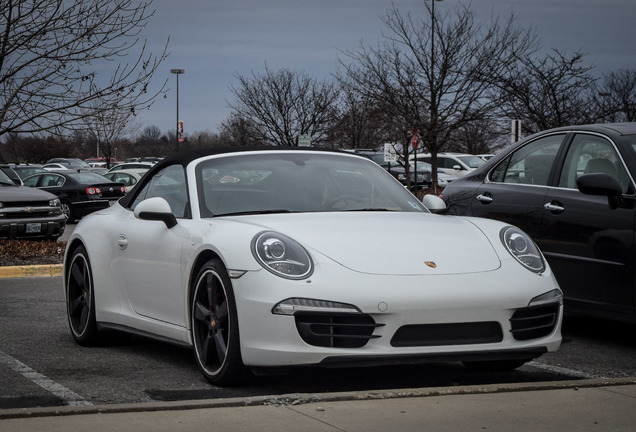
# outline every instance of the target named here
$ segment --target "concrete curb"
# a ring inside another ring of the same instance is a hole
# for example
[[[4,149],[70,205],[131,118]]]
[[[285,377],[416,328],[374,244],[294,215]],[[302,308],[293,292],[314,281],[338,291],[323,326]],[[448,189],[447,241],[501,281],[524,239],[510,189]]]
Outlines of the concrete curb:
[[[259,406],[291,406],[314,403],[340,402],[387,399],[433,397],[457,395],[473,395],[497,393],[529,392],[547,390],[579,389],[631,385],[636,385],[636,377],[621,378],[559,381],[527,383],[514,383],[450,387],[420,388],[371,391],[302,394],[292,394],[206,400],[196,400],[169,402],[155,402],[69,406],[41,407],[0,410],[0,420],[8,419],[99,414],[132,413],[147,412]]]
[[[62,276],[63,270],[63,264],[51,264],[49,265],[36,265],[14,266],[0,266],[0,278],[36,277],[51,277]]]

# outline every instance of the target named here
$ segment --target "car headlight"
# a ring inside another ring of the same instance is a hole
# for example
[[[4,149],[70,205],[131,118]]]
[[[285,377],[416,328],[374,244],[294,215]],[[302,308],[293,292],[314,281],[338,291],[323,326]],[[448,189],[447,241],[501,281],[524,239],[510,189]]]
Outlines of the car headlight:
[[[508,226],[503,228],[500,233],[500,237],[503,244],[515,259],[528,269],[536,273],[542,273],[545,269],[545,263],[542,255],[537,246],[529,236],[519,229],[515,227]]]
[[[256,260],[267,270],[278,276],[295,280],[304,279],[310,276],[313,271],[313,263],[309,255],[299,243],[288,237],[279,233],[267,231],[257,234],[252,242],[252,252]]]
[[[49,206],[52,207],[61,207],[61,203],[59,199],[56,198],[49,201]]]

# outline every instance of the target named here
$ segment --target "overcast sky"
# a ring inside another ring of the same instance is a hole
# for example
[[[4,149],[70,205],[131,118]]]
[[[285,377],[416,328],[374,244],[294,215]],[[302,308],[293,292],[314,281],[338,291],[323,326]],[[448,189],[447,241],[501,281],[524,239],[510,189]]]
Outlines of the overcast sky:
[[[176,88],[175,75],[169,73],[172,68],[185,69],[185,74],[179,76],[179,113],[187,134],[204,131],[217,132],[220,123],[230,115],[228,103],[233,97],[228,88],[236,83],[235,74],[250,75],[252,71],[262,74],[265,64],[274,71],[284,68],[296,71],[302,70],[321,81],[336,71],[339,52],[357,49],[362,41],[366,45],[376,45],[384,27],[380,19],[391,5],[391,0],[181,0],[154,0],[152,6],[157,10],[143,34],[153,52],[159,53],[168,37],[170,54],[155,79],[155,84],[169,77],[167,97],[158,99],[151,109],[137,116],[141,127],[156,125],[164,132],[176,129]],[[578,49],[586,53],[586,62],[595,66],[593,73],[597,75],[622,68],[636,69],[636,0],[472,0],[471,5],[481,20],[488,20],[492,14],[505,19],[513,12],[517,16],[519,25],[536,29],[545,48],[558,48],[572,53]],[[426,14],[425,0],[393,0],[402,13]],[[444,0],[435,4],[437,13],[455,8],[461,0]]]

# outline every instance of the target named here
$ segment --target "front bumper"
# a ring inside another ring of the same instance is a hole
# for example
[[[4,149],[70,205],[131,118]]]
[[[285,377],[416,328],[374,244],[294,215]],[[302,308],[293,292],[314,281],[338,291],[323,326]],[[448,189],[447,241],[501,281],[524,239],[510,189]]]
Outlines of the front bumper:
[[[18,239],[41,238],[53,238],[61,236],[64,233],[66,225],[64,215],[60,215],[55,217],[51,217],[44,219],[39,218],[27,219],[0,220],[0,238]],[[37,230],[32,228],[37,226]]]
[[[557,303],[551,305],[552,317],[545,318],[542,310],[536,314],[518,313],[527,310],[531,299],[559,287],[549,270],[543,277],[527,271],[512,260],[506,260],[498,270],[484,273],[424,276],[386,276],[355,273],[336,264],[319,267],[309,280],[291,281],[278,278],[265,271],[248,272],[240,278],[233,280],[239,318],[242,357],[245,365],[259,367],[318,365],[390,364],[446,360],[456,361],[530,359],[560,348],[563,307]],[[339,330],[337,326],[318,322],[318,333],[323,332],[324,338],[308,339],[298,325],[298,317],[272,314],[272,307],[286,298],[306,298],[339,302],[355,306],[362,316],[368,317],[373,321],[352,324],[365,326],[369,336],[363,343],[331,342],[341,337],[331,338],[329,333],[348,336],[349,330]],[[520,315],[523,322],[526,318],[535,319],[526,328],[539,324],[545,328],[537,333],[520,331],[511,320]]]

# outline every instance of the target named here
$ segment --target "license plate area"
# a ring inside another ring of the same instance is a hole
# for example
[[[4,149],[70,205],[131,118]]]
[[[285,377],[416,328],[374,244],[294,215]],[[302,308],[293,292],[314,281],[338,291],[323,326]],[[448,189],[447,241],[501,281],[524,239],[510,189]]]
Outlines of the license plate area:
[[[41,223],[27,223],[26,226],[26,230],[25,230],[27,234],[31,234],[40,233],[41,231]]]

